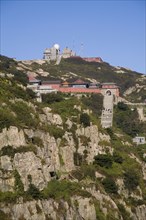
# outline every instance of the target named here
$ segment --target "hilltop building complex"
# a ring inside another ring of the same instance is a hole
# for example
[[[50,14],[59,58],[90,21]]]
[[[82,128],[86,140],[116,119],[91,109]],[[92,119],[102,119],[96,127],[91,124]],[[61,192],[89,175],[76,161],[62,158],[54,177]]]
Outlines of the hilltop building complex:
[[[46,48],[43,54],[43,59],[48,61],[48,62],[52,61],[56,61],[56,64],[59,64],[61,60],[61,58],[80,57],[75,55],[77,54],[69,48],[67,47],[64,48],[62,53],[61,53],[59,44],[55,44],[50,48]],[[100,62],[100,63],[104,61],[99,57],[82,57],[82,59],[88,62]]]
[[[54,44],[53,47],[49,48],[46,48],[44,52],[43,59],[44,59],[50,62],[51,61],[56,61],[56,64],[59,64],[61,60],[61,58],[67,58],[71,57],[76,56],[75,52],[74,52],[70,49],[68,47],[64,48],[63,52],[62,53],[61,55],[60,50],[60,46],[58,44]]]
[[[104,96],[103,103],[103,107],[101,119],[101,123],[102,127],[107,128],[112,126],[113,118],[113,106],[114,100],[116,100],[119,96],[119,87],[114,83],[94,83],[86,82],[80,79],[77,80],[73,82],[66,82],[68,81],[62,82],[58,80],[41,81],[31,77],[29,77],[29,83],[28,88],[31,88],[37,95],[37,99],[40,103],[41,101],[41,95],[54,92],[54,93],[59,92],[68,93],[75,94],[73,93],[80,94],[89,94],[94,93],[101,94]]]

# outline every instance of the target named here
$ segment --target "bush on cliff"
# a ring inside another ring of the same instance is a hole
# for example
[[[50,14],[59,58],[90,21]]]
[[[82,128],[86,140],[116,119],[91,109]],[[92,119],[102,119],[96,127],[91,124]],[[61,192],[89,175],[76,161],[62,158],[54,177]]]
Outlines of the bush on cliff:
[[[86,113],[82,113],[80,116],[80,123],[83,124],[84,127],[90,126],[90,116]]]

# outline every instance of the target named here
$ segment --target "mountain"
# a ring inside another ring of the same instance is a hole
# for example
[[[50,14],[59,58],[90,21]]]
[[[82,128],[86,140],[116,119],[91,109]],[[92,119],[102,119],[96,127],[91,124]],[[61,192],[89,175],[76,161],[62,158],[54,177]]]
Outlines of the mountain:
[[[146,97],[146,77],[139,73],[120,67],[116,68],[107,63],[87,62],[79,58],[73,58],[63,59],[59,65],[54,65],[54,61],[49,64],[45,60],[23,61],[17,61],[1,55],[0,68],[0,219],[7,220],[15,219],[16,220],[52,220],[62,219],[109,220],[146,220],[146,143],[137,145],[133,142],[133,138],[137,135],[141,137],[146,137],[146,123],[145,119],[146,107],[144,104]],[[95,94],[78,96],[74,95],[61,93],[44,95],[43,102],[37,102],[35,93],[31,90],[27,88],[28,80],[28,76],[32,76],[38,79],[44,80],[57,79],[72,81],[79,78],[91,82],[115,82],[120,88],[121,93],[120,97],[124,102],[118,102],[114,107],[113,127],[105,129],[100,124],[103,100],[102,94]],[[140,116],[143,111],[143,118]]]

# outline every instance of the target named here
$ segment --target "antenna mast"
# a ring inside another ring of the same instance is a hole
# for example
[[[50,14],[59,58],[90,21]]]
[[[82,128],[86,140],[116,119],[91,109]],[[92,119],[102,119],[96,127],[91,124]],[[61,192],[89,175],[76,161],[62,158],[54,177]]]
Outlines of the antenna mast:
[[[83,57],[83,51],[84,45],[82,41],[80,48],[80,56]]]

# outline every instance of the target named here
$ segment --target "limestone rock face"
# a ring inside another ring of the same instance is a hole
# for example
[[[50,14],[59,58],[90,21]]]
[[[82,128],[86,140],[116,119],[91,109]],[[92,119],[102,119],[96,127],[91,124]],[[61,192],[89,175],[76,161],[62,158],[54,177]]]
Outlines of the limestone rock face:
[[[67,125],[70,130],[73,124],[71,120],[69,119],[67,119],[66,124]]]
[[[146,180],[146,163],[142,163],[142,167],[143,179]]]
[[[98,131],[98,127],[95,125],[93,125],[85,128],[80,126],[78,126],[78,130],[77,128],[76,133],[79,136],[84,136],[88,138],[89,138],[90,142],[89,140],[88,146],[87,148],[83,147],[81,144],[79,147],[79,152],[81,152],[81,148],[83,152],[86,149],[88,150],[88,155],[87,159],[88,163],[92,162],[95,155],[97,155],[99,151],[99,147],[98,144],[99,140]]]
[[[66,147],[62,147],[60,150],[60,152],[63,162],[62,166],[63,164],[63,166],[61,170],[67,171],[68,172],[74,169],[75,168],[74,164],[73,155],[74,152],[73,149],[68,146],[64,146]]]
[[[78,198],[77,200],[79,205],[78,209],[79,213],[83,220],[84,219],[89,219],[96,220],[96,214],[95,207],[93,203],[91,203],[91,199],[89,198]]]
[[[137,207],[136,208],[136,213],[134,217],[134,219],[139,220],[145,220],[146,218],[146,205],[142,205]]]
[[[83,220],[81,219],[90,220],[96,220],[96,214],[94,205],[89,198],[76,197],[71,199],[72,206],[71,204],[71,206],[66,202],[62,200],[60,203],[56,202],[52,199],[44,200],[36,200],[25,202],[21,201],[15,204],[7,204],[7,207],[6,205],[1,203],[1,210],[10,217],[9,218],[9,219],[14,220],[24,219],[29,220],[43,220],[50,219],[54,220],[58,219],[63,220],[65,219],[70,220],[74,219],[77,220]],[[78,207],[75,207],[74,202],[75,204],[75,200],[78,201]]]
[[[19,173],[20,175],[25,188],[23,189],[27,190],[29,182],[28,179],[28,175],[31,175],[32,179],[32,183],[37,187],[40,189],[43,189],[45,185],[44,180],[44,178],[42,170],[42,165],[40,159],[36,157],[36,155],[32,152],[27,152],[25,153],[19,153],[15,154],[14,161],[14,165],[16,169]]]
[[[99,133],[99,136],[100,140],[104,140],[105,141],[110,142],[110,136],[105,134]]]
[[[116,204],[110,197],[111,196],[102,193],[98,190],[97,192],[93,186],[92,190],[90,187],[89,191],[97,200],[97,202],[98,200],[100,204],[100,208],[105,215],[106,217],[108,213],[108,212],[112,210],[113,212],[114,210],[114,215],[115,219],[121,219],[120,214],[119,216],[118,208]],[[105,205],[108,204],[108,206]]]
[[[83,128],[85,127],[78,126],[78,130],[77,128],[76,133],[79,139],[79,146],[78,153],[83,154],[83,153],[86,149],[88,153],[87,160],[88,163],[92,163],[95,155],[101,154],[105,154],[107,149],[111,154],[113,153],[113,149],[109,146],[100,146],[99,142],[103,140],[107,142],[110,142],[110,137],[107,135],[99,133],[98,128],[96,125],[92,125],[88,127]],[[80,137],[84,136],[89,139],[88,144],[89,145],[85,146],[81,143],[80,138]]]
[[[12,171],[13,169],[12,165],[11,158],[6,155],[5,156],[1,156],[0,160],[1,158],[1,168],[4,170],[8,171]]]
[[[76,151],[75,146],[74,139],[73,141],[72,133],[66,132],[65,133],[63,137],[66,141],[63,146],[60,146],[59,149],[59,153],[61,158],[59,159],[62,159],[62,165],[61,170],[67,172],[71,171],[71,170],[75,169],[74,160],[74,152]]]
[[[51,113],[51,109],[48,107],[47,107],[43,108],[43,110],[44,114],[40,114],[40,120],[43,122],[48,122],[50,124],[58,125],[62,125],[63,121],[62,123],[62,119],[60,115]]]
[[[1,134],[0,132],[0,149],[1,149],[5,146],[13,146],[15,148],[22,146],[25,146],[26,144],[26,143],[23,130],[21,130],[19,131],[17,127],[12,126],[11,125],[9,129],[4,128],[2,132]]]
[[[14,185],[15,180],[13,174],[12,176],[12,172],[8,171],[9,172],[4,171],[4,174],[0,169],[0,191],[5,192],[9,191],[13,191]]]
[[[76,170],[80,167],[75,165],[75,153],[85,156],[88,164],[93,164],[94,156],[100,154],[106,154],[108,151],[112,156],[113,152],[110,141],[110,136],[105,134],[100,133],[97,126],[92,124],[85,128],[68,119],[66,122],[67,128],[62,138],[56,138],[50,135],[49,131],[41,130],[40,128],[19,130],[17,127],[12,126],[8,129],[3,129],[0,135],[0,149],[7,146],[11,146],[14,151],[10,152],[1,151],[0,164],[0,190],[4,193],[8,191],[14,192],[16,181],[14,174],[15,169],[19,174],[24,187],[24,191],[28,191],[30,180],[28,177],[31,176],[33,184],[40,190],[44,189],[49,181],[55,178],[60,177],[59,181],[65,178],[70,178],[70,181],[79,181],[72,174],[72,170]],[[18,220],[22,219],[29,220],[47,220],[45,219],[62,220],[66,219],[69,220],[97,220],[94,201],[98,201],[99,207],[106,219],[107,214],[112,211],[116,219],[123,220],[121,216],[118,208],[114,200],[102,189],[96,189],[94,183],[93,179],[88,181],[93,181],[86,191],[93,195],[89,198],[85,198],[81,196],[74,195],[69,202],[62,200],[45,199],[39,200],[25,201],[19,197],[15,204],[9,203],[0,203],[1,210],[8,215],[10,220]],[[60,116],[52,113],[50,107],[45,107],[43,110],[43,114],[40,113],[41,125],[45,124],[54,125],[63,129],[64,124]],[[130,215],[133,220],[146,220],[146,205],[140,205],[136,207],[134,213],[130,206],[127,207],[126,201],[124,205],[126,210]],[[129,198],[129,193],[126,189],[122,178],[116,179],[116,181],[118,188],[118,192],[125,200]],[[142,169],[143,179],[146,180],[146,164],[135,158],[134,154],[130,156],[138,162]],[[137,191],[130,194],[133,199],[142,200],[143,197],[141,189],[137,187]],[[97,170],[95,173],[96,178],[100,180],[105,178],[106,174],[104,175]],[[123,204],[124,202],[121,198],[121,204]],[[61,176],[57,175],[61,173]]]

